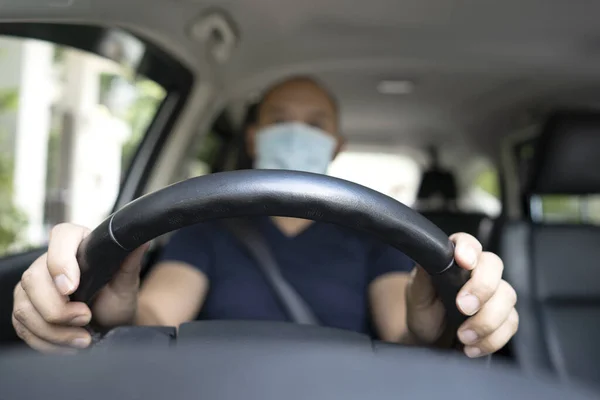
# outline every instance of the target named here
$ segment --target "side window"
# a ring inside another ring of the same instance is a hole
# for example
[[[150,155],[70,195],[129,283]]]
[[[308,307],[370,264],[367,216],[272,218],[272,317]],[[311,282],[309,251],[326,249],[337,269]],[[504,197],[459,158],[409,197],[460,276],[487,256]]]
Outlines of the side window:
[[[339,154],[330,166],[328,173],[329,175],[357,183],[385,194],[411,207],[415,202],[421,175],[421,168],[413,158],[400,154],[357,151],[348,150]]]
[[[496,169],[490,166],[479,173],[476,178],[474,182],[474,187],[492,196],[497,199],[500,199],[500,188],[498,174]]]
[[[224,146],[223,138],[213,129],[202,137],[194,153],[188,163],[185,179],[205,175],[213,172],[212,168],[217,162],[217,160],[221,153],[223,144]]]
[[[529,200],[529,204],[531,217],[535,222],[556,223],[569,223],[600,224],[600,196],[547,195],[535,196]],[[514,148],[514,158],[516,162],[517,170],[521,188],[524,188],[534,158],[535,148],[537,141],[537,135],[531,138],[516,144]]]
[[[502,208],[499,175],[495,166],[491,163],[485,160],[477,159],[470,167],[467,174],[463,178],[465,181],[465,190],[460,192],[459,207],[461,211],[472,212],[481,212],[486,214],[491,217],[496,217],[500,215]]]
[[[209,131],[204,133],[200,132],[191,148],[191,153],[186,157],[185,168],[179,178],[186,179],[222,171],[228,169],[235,161],[234,157],[239,155],[238,150],[240,150],[241,136],[236,134],[236,130],[233,125],[226,110],[224,110],[214,121]]]
[[[535,196],[529,201],[531,217],[534,221],[548,223],[589,224],[600,225],[600,195],[579,196],[571,195],[558,195],[551,195]],[[523,186],[530,171],[530,167],[533,160],[537,136],[515,145],[515,157],[520,179]]]
[[[144,134],[166,95],[165,90],[158,84],[142,76],[135,75],[130,68],[94,54],[39,40],[8,37],[0,37],[0,256],[46,243],[50,226],[66,221],[93,227],[108,215],[118,194],[121,181]]]
[[[543,196],[537,196],[531,199],[531,210],[532,218],[537,222],[554,223],[583,224],[589,224],[600,225],[600,195],[580,196],[554,195],[545,195]]]
[[[585,207],[586,207],[587,216],[587,220],[586,222],[597,225],[600,225],[600,196],[591,196],[587,198]]]
[[[513,152],[514,159],[516,160],[517,176],[521,190],[523,189],[531,172],[535,149],[537,141],[537,136],[520,142],[515,145]]]

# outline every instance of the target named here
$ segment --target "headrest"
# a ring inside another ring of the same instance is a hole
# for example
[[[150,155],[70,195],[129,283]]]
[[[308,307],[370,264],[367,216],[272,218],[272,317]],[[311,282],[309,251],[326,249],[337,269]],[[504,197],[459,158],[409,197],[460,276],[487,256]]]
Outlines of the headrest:
[[[418,193],[418,199],[423,200],[438,196],[442,197],[445,201],[454,201],[457,197],[457,190],[455,180],[453,175],[451,172],[438,168],[434,168],[427,171],[423,174]]]
[[[243,124],[244,128],[246,128],[258,122],[257,120],[258,118],[258,109],[260,104],[258,103],[253,103],[248,106]]]
[[[526,193],[531,194],[568,194],[579,195],[600,193],[600,113],[580,112],[558,112],[549,117],[538,140]]]

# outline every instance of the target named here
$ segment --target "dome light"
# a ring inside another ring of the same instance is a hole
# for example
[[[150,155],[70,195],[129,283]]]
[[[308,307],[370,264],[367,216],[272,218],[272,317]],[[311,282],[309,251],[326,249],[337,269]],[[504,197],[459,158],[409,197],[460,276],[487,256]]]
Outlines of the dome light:
[[[407,80],[381,80],[377,86],[377,90],[380,94],[391,95],[403,95],[408,94],[413,92],[414,88],[414,82]]]

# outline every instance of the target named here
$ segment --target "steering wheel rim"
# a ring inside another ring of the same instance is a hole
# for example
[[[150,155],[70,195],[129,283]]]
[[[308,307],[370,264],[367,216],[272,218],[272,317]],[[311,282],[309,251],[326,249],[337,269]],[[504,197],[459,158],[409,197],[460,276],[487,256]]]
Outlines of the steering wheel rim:
[[[97,292],[114,276],[122,262],[131,251],[150,240],[174,230],[205,221],[217,219],[256,216],[280,216],[302,218],[331,223],[366,232],[399,249],[419,264],[431,275],[450,318],[458,325],[466,317],[456,309],[455,299],[459,289],[466,280],[465,272],[454,263],[454,246],[445,233],[430,221],[405,205],[386,195],[358,184],[337,178],[305,172],[281,170],[241,170],[217,173],[185,180],[139,198],[111,215],[87,236],[79,247],[77,256],[81,271],[80,284],[72,299],[90,303]]]

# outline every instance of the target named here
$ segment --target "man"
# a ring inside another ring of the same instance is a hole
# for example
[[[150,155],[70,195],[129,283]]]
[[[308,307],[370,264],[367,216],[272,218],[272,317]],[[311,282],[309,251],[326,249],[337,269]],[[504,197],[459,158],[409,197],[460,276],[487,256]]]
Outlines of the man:
[[[153,269],[138,292],[140,263],[145,247],[137,250],[129,257],[114,280],[101,291],[91,310],[84,304],[69,301],[68,295],[76,289],[79,281],[79,269],[75,257],[77,246],[89,231],[82,227],[65,224],[53,228],[48,251],[28,269],[15,289],[13,324],[20,337],[32,347],[42,351],[61,351],[89,346],[90,336],[83,328],[93,317],[97,324],[107,327],[128,324],[176,326],[197,318],[220,319],[285,320],[286,316],[257,266],[234,236],[217,221],[182,229],[174,235],[165,249],[161,260]],[[324,325],[366,333],[371,322],[378,336],[384,340],[410,344],[435,345],[444,333],[444,310],[425,272],[399,251],[353,231],[332,225],[297,219],[264,217],[254,219],[255,226],[269,243],[286,277],[313,310]],[[310,78],[296,77],[280,83],[268,90],[260,104],[256,123],[247,132],[248,151],[257,168],[279,168],[325,173],[328,165],[343,145],[338,123],[338,109],[335,99],[320,85]],[[511,286],[501,278],[503,266],[498,256],[482,251],[480,243],[468,234],[456,234],[452,238],[456,246],[455,258],[462,268],[473,272],[457,298],[457,305],[464,314],[471,316],[456,332],[468,356],[475,357],[491,353],[503,347],[517,330],[518,315],[514,308],[516,296]]]

